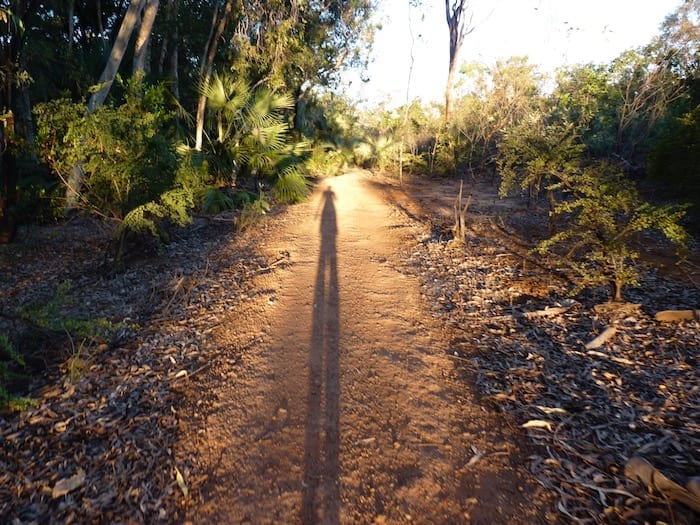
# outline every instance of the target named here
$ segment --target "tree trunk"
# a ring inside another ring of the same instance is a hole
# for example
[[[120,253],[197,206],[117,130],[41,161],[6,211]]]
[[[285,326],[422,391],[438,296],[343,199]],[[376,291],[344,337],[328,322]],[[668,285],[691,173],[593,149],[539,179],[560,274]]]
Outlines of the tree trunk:
[[[218,47],[218,43],[224,31],[232,10],[233,4],[233,0],[227,0],[220,18],[217,25],[214,17],[212,26],[216,25],[216,29],[210,33],[211,37],[208,43],[204,60],[200,69],[202,76],[201,92],[199,98],[196,117],[196,126],[195,149],[201,152],[203,140],[204,121],[206,105],[206,91],[208,88],[213,69],[213,63],[216,53]]]
[[[622,294],[623,282],[618,279],[614,279],[610,281],[611,293],[614,302],[622,302],[623,299]]]
[[[11,116],[0,120],[0,244],[11,242],[14,236],[15,230],[15,222],[11,207],[16,201],[15,195],[17,179],[16,174],[13,148],[10,137],[12,133],[12,120]]]
[[[37,161],[35,127],[32,114],[32,106],[28,90],[26,87],[17,94],[15,105],[16,111],[15,134],[26,141],[26,147],[23,148],[29,155],[32,161]]]
[[[549,232],[550,236],[554,235],[557,229],[558,215],[555,211],[557,206],[556,198],[553,190],[549,189],[547,191],[547,196],[549,207]]]
[[[67,20],[68,24],[68,49],[70,53],[72,51],[75,31],[74,16],[75,4],[75,0],[70,0],[68,6]]]
[[[449,65],[448,74],[445,92],[445,123],[448,123],[450,121],[452,113],[453,101],[454,79],[455,75],[455,61],[451,56]]]
[[[96,10],[97,19],[98,27],[98,35],[101,37],[100,40],[102,43],[102,52],[105,53],[106,51],[106,41],[103,37],[105,32],[103,23],[102,18],[102,13],[101,0],[96,0],[95,4]]]
[[[445,0],[446,17],[449,33],[449,62],[448,75],[445,93],[445,123],[448,123],[451,117],[453,102],[453,94],[458,55],[465,37],[468,34],[474,29],[471,26],[471,17],[468,21],[466,18],[470,5],[469,0]]]
[[[148,73],[150,69],[146,60],[153,26],[159,5],[159,0],[145,0],[142,19],[135,45],[133,68],[134,75],[139,72]]]
[[[126,50],[129,41],[137,21],[138,16],[141,11],[146,0],[131,0],[121,25],[116,39],[114,43],[107,63],[99,79],[98,84],[100,87],[90,98],[88,105],[88,112],[93,113],[96,109],[104,103],[114,80]]]
[[[175,99],[179,101],[180,97],[179,88],[179,36],[178,13],[178,0],[169,0],[167,6],[167,17],[166,22],[168,27],[172,27],[173,31],[164,37],[163,46],[161,57],[162,62],[161,67],[165,73],[165,60],[168,59],[167,73],[170,83],[170,89]]]
[[[171,91],[175,99],[179,101],[180,97],[179,86],[179,53],[178,42],[179,40],[178,35],[179,33],[177,27],[175,29],[172,48],[170,56],[170,65],[169,72],[170,70]]]
[[[15,217],[16,193],[18,178],[16,167],[16,156],[19,149],[16,137],[29,139],[18,134],[15,126],[13,109],[17,108],[18,103],[15,97],[16,76],[18,65],[22,62],[21,51],[28,33],[18,29],[22,26],[26,27],[31,24],[31,17],[36,16],[38,0],[34,0],[15,13],[7,7],[0,8],[4,14],[10,15],[14,14],[20,17],[19,23],[15,23],[8,20],[6,33],[2,35],[2,44],[0,48],[0,68],[3,74],[3,82],[0,82],[0,145],[0,242],[10,242],[14,236],[15,230]]]

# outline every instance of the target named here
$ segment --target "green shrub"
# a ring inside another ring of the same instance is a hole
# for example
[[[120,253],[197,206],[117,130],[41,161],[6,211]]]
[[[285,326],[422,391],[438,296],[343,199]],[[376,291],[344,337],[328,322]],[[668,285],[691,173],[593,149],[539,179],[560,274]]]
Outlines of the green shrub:
[[[66,279],[57,287],[53,298],[44,305],[33,307],[23,307],[18,310],[19,316],[39,328],[54,332],[67,334],[78,338],[102,341],[110,341],[118,332],[134,327],[121,323],[115,323],[103,317],[87,318],[71,315],[70,310],[79,300],[69,293],[72,287],[72,281]]]
[[[679,206],[656,206],[642,200],[635,185],[617,169],[604,163],[598,163],[576,171],[560,173],[550,190],[563,192],[565,198],[552,209],[553,214],[567,217],[567,227],[540,243],[536,249],[540,253],[546,253],[556,245],[563,245],[567,250],[566,259],[579,277],[577,291],[587,286],[608,285],[613,301],[621,301],[623,286],[638,284],[639,268],[635,261],[640,257],[636,241],[639,233],[651,230],[658,230],[670,241],[683,247],[687,240],[687,234],[681,224],[686,208]]]
[[[192,191],[186,188],[176,188],[161,194],[158,200],[145,203],[133,209],[124,217],[119,226],[118,231],[122,239],[128,232],[139,233],[148,233],[164,242],[169,242],[168,234],[160,225],[164,220],[182,227],[191,222],[190,210],[194,207],[194,199]]]
[[[0,411],[23,411],[35,405],[36,401],[33,399],[25,397],[17,397],[10,394],[7,389],[8,382],[17,377],[17,373],[11,369],[25,366],[25,362],[21,354],[15,351],[9,339],[6,334],[0,334]]]
[[[700,204],[700,104],[695,109],[686,113],[666,124],[653,142],[649,153],[648,172],[652,178],[663,186],[667,193],[675,197],[681,196],[685,199],[693,199],[696,204]]]
[[[125,84],[125,99],[120,106],[101,106],[92,114],[87,114],[83,106],[64,99],[38,105],[35,112],[38,129],[37,134],[38,150],[42,158],[56,174],[68,190],[76,166],[82,170],[82,182],[77,189],[79,206],[101,216],[121,219],[134,209],[150,201],[156,200],[162,193],[172,188],[177,168],[177,158],[170,130],[173,120],[173,113],[165,107],[165,86],[148,86],[136,76]]]
[[[214,214],[233,209],[237,206],[233,198],[220,188],[214,187],[207,187],[200,193],[200,201],[202,212]]]
[[[273,186],[272,193],[275,200],[285,204],[293,204],[301,202],[308,197],[310,190],[310,185],[303,173],[295,166],[291,166],[280,175]]]
[[[265,215],[270,211],[271,205],[262,189],[259,195],[255,200],[245,203],[240,216],[239,216],[237,225],[238,229],[242,231],[246,230],[255,224]]]
[[[35,174],[25,177],[21,177],[17,185],[17,216],[21,223],[28,224],[49,224],[58,222],[65,217],[64,209],[61,205],[61,187],[58,181]]]
[[[637,284],[639,268],[635,262],[639,255],[636,239],[639,233],[649,230],[658,230],[669,240],[681,246],[685,244],[687,235],[681,224],[686,208],[675,206],[655,206],[641,198],[634,182],[625,176],[619,166],[601,161],[592,161],[585,156],[584,148],[574,126],[570,124],[546,125],[544,121],[539,120],[511,128],[499,146],[499,167],[502,178],[500,193],[502,197],[517,189],[527,190],[530,196],[545,190],[549,200],[550,237],[540,242],[535,251],[544,254],[558,247],[565,250],[565,260],[578,277],[577,292],[588,286],[609,285],[613,300],[621,301],[623,286]]]
[[[309,157],[304,164],[306,170],[311,176],[323,178],[335,176],[339,174],[348,162],[341,150],[330,144],[323,144],[314,147]]]

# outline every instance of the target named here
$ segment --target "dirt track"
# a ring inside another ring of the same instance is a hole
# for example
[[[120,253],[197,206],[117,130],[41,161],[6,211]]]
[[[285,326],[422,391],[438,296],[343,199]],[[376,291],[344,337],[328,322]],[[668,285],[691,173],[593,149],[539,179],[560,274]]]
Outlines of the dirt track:
[[[223,347],[246,331],[257,336],[231,369],[216,371],[227,380],[208,383],[217,402],[203,427],[190,429],[204,463],[207,479],[198,506],[190,508],[189,517],[196,523],[542,523],[546,512],[536,501],[536,488],[524,469],[523,454],[514,443],[520,431],[505,428],[497,416],[483,411],[463,384],[454,380],[447,335],[432,317],[415,279],[402,273],[397,258],[398,248],[416,235],[410,220],[386,201],[386,196],[362,174],[350,174],[323,182],[309,202],[289,210],[273,243],[265,248],[272,253],[289,252],[289,266],[259,278],[257,307],[235,315],[216,334]]]

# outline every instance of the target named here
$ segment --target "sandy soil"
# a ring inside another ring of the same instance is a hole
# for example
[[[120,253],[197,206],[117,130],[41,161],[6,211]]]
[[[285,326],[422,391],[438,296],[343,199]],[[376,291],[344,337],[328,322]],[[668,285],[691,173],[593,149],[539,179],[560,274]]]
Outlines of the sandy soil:
[[[449,333],[431,314],[415,278],[402,272],[397,253],[417,226],[387,201],[387,195],[364,174],[354,173],[323,182],[308,202],[288,210],[272,243],[264,247],[272,254],[289,252],[289,264],[257,278],[258,299],[244,311],[235,312],[214,334],[220,347],[232,346],[248,333],[247,349],[204,382],[201,410],[208,415],[188,428],[182,440],[191,440],[206,481],[187,514],[193,523],[546,523],[548,507],[525,468],[527,452],[520,448],[521,431],[496,414],[483,410],[463,382],[455,377],[453,361],[448,354]]]

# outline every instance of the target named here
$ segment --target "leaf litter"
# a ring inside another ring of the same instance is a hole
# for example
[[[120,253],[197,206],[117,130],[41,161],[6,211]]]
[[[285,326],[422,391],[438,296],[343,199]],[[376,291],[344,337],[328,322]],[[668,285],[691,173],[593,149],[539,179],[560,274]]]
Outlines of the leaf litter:
[[[671,493],[640,479],[632,468],[641,456],[654,470],[654,479],[669,478],[691,493],[700,472],[700,376],[699,372],[700,324],[692,313],[700,304],[700,291],[697,286],[698,267],[689,266],[684,280],[648,270],[637,288],[627,289],[628,304],[604,303],[606,292],[594,290],[570,298],[566,270],[556,267],[556,261],[532,261],[526,238],[534,230],[547,228],[531,211],[497,200],[495,186],[479,183],[467,220],[468,226],[463,244],[452,240],[449,216],[442,211],[457,192],[456,183],[434,181],[430,184],[415,180],[405,189],[395,189],[394,198],[433,229],[404,252],[405,265],[422,280],[423,292],[433,306],[433,313],[455,334],[450,354],[468,382],[476,383],[483,403],[516,419],[536,448],[530,458],[530,470],[544,488],[556,495],[562,523],[697,523],[699,515]],[[659,322],[653,315],[661,310],[683,310],[682,315],[663,315],[679,322]]]
[[[15,244],[0,246],[0,330],[25,345],[32,369],[17,393],[35,398],[38,406],[19,414],[5,414],[0,420],[0,512],[4,523],[40,523],[175,522],[182,518],[190,490],[191,458],[176,448],[183,417],[190,411],[187,381],[213,364],[207,337],[230,309],[245,308],[246,302],[257,293],[249,284],[250,278],[267,268],[269,262],[255,251],[256,238],[235,235],[232,221],[201,221],[180,232],[159,254],[135,256],[123,270],[115,270],[108,258],[110,232],[91,219],[77,219],[59,226],[22,229]],[[85,357],[79,374],[68,375],[69,363],[76,360],[74,335],[37,327],[17,313],[21,307],[47,304],[59,283],[70,282],[69,297],[61,306],[61,315],[67,318],[105,318],[116,324],[128,320],[128,327],[109,340],[87,338],[83,343]]]

